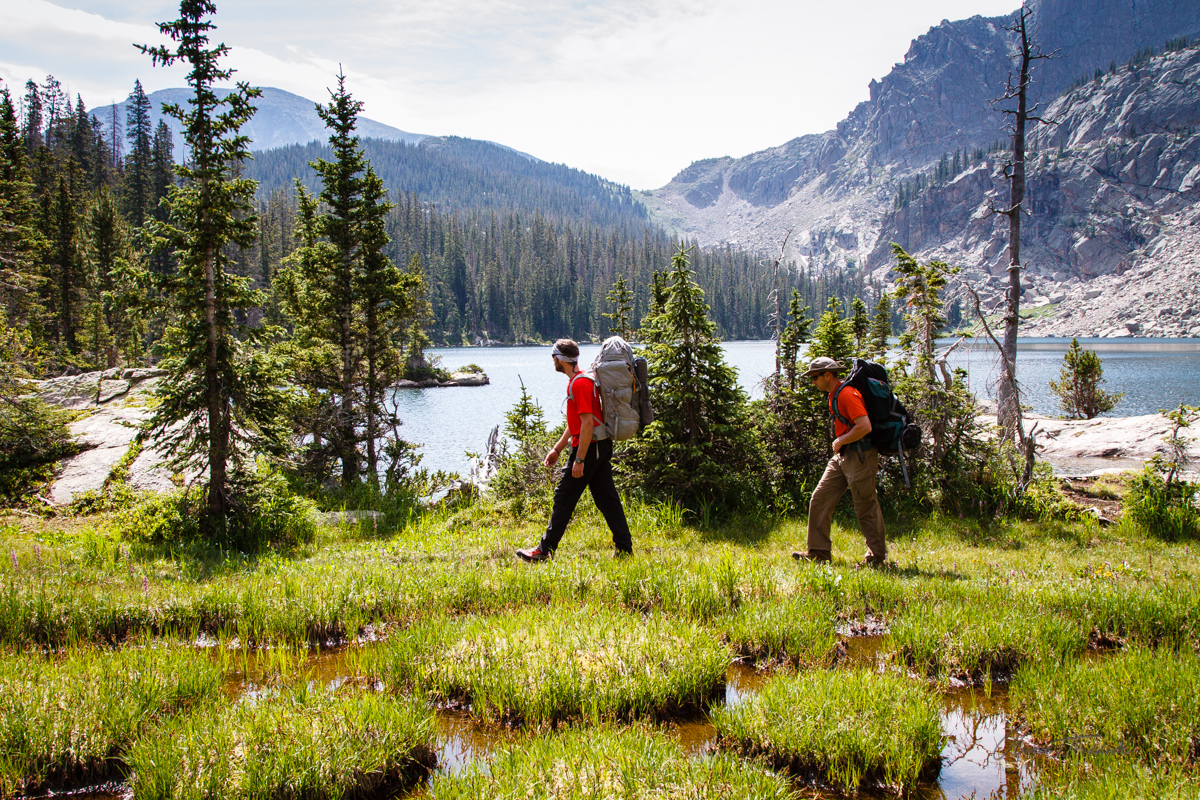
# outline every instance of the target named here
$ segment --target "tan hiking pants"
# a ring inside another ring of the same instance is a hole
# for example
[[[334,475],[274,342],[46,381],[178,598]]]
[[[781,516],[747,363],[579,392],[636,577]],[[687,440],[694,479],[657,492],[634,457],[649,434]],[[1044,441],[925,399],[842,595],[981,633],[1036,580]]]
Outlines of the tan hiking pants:
[[[870,555],[882,559],[887,551],[883,516],[878,502],[876,480],[879,458],[878,450],[871,448],[865,452],[844,448],[829,461],[811,497],[809,509],[807,543],[808,551],[831,551],[830,531],[832,515],[838,502],[847,489],[851,491],[856,515],[859,521]]]

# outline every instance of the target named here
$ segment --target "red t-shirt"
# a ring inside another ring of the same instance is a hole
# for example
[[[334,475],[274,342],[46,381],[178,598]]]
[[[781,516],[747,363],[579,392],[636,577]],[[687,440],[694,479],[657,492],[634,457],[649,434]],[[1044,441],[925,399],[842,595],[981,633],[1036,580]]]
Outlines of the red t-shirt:
[[[856,389],[850,386],[845,386],[838,396],[838,410],[843,417],[852,421],[861,416],[867,416],[867,411],[861,393]],[[836,387],[834,391],[830,393],[828,397],[829,410],[834,419],[835,436],[840,437],[849,431],[852,427],[841,422],[833,411],[833,399],[837,391]]]
[[[593,378],[586,373],[580,372],[568,383],[567,404],[567,424],[571,437],[570,442],[572,446],[578,446],[581,427],[580,414],[589,413],[593,415],[596,424],[603,424],[603,417],[601,403]]]

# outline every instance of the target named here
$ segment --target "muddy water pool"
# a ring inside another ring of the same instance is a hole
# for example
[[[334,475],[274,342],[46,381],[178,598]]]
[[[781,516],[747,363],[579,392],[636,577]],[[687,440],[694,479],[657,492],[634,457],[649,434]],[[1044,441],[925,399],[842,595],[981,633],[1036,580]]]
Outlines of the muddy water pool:
[[[959,798],[1015,798],[1030,787],[1036,775],[1039,756],[1016,738],[1009,720],[1008,696],[1004,689],[952,688],[943,694],[940,714],[944,739],[941,770],[936,783],[919,787],[911,796],[923,800],[955,800]],[[485,768],[493,755],[520,744],[526,733],[497,726],[480,724],[462,710],[438,710],[436,742],[438,766],[424,788],[415,793],[419,797],[440,780],[477,767]],[[333,689],[347,681],[353,670],[347,665],[350,648],[325,650],[296,665],[296,673],[307,676],[315,685]],[[877,635],[845,638],[838,669],[884,669],[888,663],[888,637]],[[717,735],[706,714],[695,718],[661,723],[662,731],[677,738],[687,752],[702,756],[713,751]],[[271,660],[248,654],[238,662],[244,671],[232,676],[226,688],[227,697],[250,701],[272,691],[260,665]],[[727,669],[724,689],[719,701],[729,705],[738,705],[756,694],[772,676],[736,662]],[[53,795],[105,800],[130,797],[125,787],[109,785]],[[867,798],[894,796],[863,791],[859,796]],[[805,796],[822,797],[827,795],[808,787]],[[841,796],[830,791],[828,798]]]

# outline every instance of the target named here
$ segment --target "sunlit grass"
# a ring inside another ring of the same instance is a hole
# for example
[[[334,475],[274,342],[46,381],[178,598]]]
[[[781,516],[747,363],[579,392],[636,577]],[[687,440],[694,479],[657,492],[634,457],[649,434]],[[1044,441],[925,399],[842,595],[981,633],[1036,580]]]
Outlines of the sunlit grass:
[[[530,798],[534,800],[658,800],[668,798],[711,798],[715,800],[782,800],[800,797],[787,779],[756,764],[722,754],[703,757],[687,756],[675,740],[638,728],[597,727],[573,728],[565,733],[526,740],[496,756],[488,766],[459,776],[435,781],[428,795],[433,800]]]
[[[1077,662],[1055,670],[1035,665],[1019,673],[1011,688],[1015,708],[1037,742],[1064,754],[1118,754],[1150,763],[1170,763],[1194,766],[1200,756],[1200,661],[1193,652],[1148,651],[1139,649],[1094,662]]]
[[[477,718],[537,726],[571,720],[603,720],[667,716],[703,708],[711,702],[731,660],[730,652],[711,634],[693,623],[681,622],[658,615],[641,616],[603,608],[552,606],[493,617],[467,617],[423,623],[397,634],[379,647],[363,651],[355,661],[364,676],[381,679],[390,689],[421,691],[437,702],[466,704]]]
[[[301,682],[285,686],[278,694],[245,700],[208,715],[184,716],[161,726],[134,744],[129,756],[132,794],[139,800],[200,800],[204,798],[327,798],[389,796],[405,790],[425,776],[434,764],[434,721],[432,712],[424,703],[367,692],[331,694]]]
[[[756,695],[735,706],[722,707],[712,712],[720,747],[752,756],[762,756],[777,767],[803,778],[815,777],[831,786],[856,791],[865,783],[877,783],[897,790],[909,787],[937,772],[941,747],[941,729],[936,696],[927,685],[895,675],[866,672],[818,672],[774,678]]]
[[[61,657],[17,655],[0,658],[0,796],[34,792],[52,786],[123,776],[126,751],[157,720],[182,713],[219,697],[220,669],[207,654],[184,648],[140,647],[111,652],[88,648],[76,649]]]
[[[1073,760],[1063,765],[1053,765],[1045,768],[1036,785],[1021,795],[1024,800],[1194,800],[1200,796],[1200,775],[1193,769],[1189,770],[1175,765],[1153,767],[1121,760],[1110,755],[1084,760]]]

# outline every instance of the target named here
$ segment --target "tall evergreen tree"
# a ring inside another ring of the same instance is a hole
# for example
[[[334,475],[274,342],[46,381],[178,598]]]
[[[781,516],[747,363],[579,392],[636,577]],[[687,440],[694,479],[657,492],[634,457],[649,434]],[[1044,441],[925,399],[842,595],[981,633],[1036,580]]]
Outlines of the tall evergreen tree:
[[[32,157],[45,143],[43,136],[43,105],[40,89],[36,83],[31,79],[26,82],[26,93],[24,99],[24,119],[22,131],[22,136],[28,156]]]
[[[33,371],[36,348],[40,341],[40,321],[42,313],[40,298],[40,278],[37,267],[44,242],[36,227],[33,188],[26,166],[27,152],[7,87],[0,87],[0,298],[3,302],[4,311],[0,356],[15,371]]]
[[[87,212],[86,258],[96,291],[95,300],[109,338],[102,363],[109,367],[135,363],[145,352],[148,277],[133,246],[133,231],[117,209],[117,201],[109,191],[103,189]]]
[[[760,441],[749,423],[747,398],[738,385],[735,371],[726,363],[715,326],[708,317],[709,308],[689,266],[688,251],[681,247],[673,258],[665,307],[654,323],[654,335],[646,344],[650,386],[657,417],[629,451],[630,474],[651,495],[669,497],[696,511],[710,506],[719,511],[750,506],[758,501],[763,463]]]
[[[813,320],[808,316],[809,308],[801,305],[802,299],[799,291],[794,289],[789,303],[788,320],[780,335],[779,346],[779,361],[782,373],[780,377],[781,385],[791,391],[798,389],[796,379],[800,346],[809,339]]]
[[[767,383],[765,403],[756,404],[759,412],[756,425],[765,447],[767,472],[772,488],[772,493],[780,509],[802,507],[815,474],[815,467],[823,467],[829,445],[825,410],[822,405],[822,396],[798,376],[805,367],[799,363],[801,346],[810,339],[813,321],[799,291],[794,290],[790,299],[787,321],[780,335],[778,357],[780,373],[776,381]]]
[[[829,357],[841,362],[847,362],[853,355],[854,349],[853,333],[850,320],[842,318],[842,303],[837,297],[830,297],[825,311],[819,319],[814,329],[808,355],[812,358],[823,356]]]
[[[322,178],[320,205],[299,184],[301,245],[289,260],[289,272],[282,277],[281,294],[286,308],[296,321],[301,342],[311,355],[305,359],[315,406],[325,409],[315,419],[325,420],[319,433],[340,460],[342,486],[357,484],[363,469],[360,445],[365,443],[368,479],[375,483],[379,470],[377,447],[385,391],[399,376],[398,346],[406,331],[427,312],[419,259],[414,261],[408,272],[401,272],[387,254],[386,216],[391,207],[385,200],[385,188],[364,157],[355,129],[362,105],[347,92],[343,74],[327,106],[318,106],[318,113],[331,131],[330,141],[335,161],[318,160],[312,164]]]
[[[631,326],[630,321],[633,310],[633,293],[627,286],[623,275],[619,275],[612,288],[607,295],[607,299],[612,311],[602,315],[613,322],[608,331],[629,341],[631,335]]]
[[[77,330],[87,287],[80,246],[77,191],[78,171],[71,162],[58,178],[57,189],[50,206],[50,214],[47,220],[50,246],[47,252],[46,269],[49,291],[47,304],[52,315],[57,345],[70,356],[78,353]]]
[[[855,340],[855,352],[860,355],[865,353],[867,338],[870,328],[870,320],[865,302],[861,298],[856,296],[852,302],[851,330]]]
[[[128,216],[134,227],[141,227],[149,216],[154,199],[153,160],[153,135],[151,119],[151,104],[143,89],[140,80],[136,80],[134,88],[128,98],[125,134],[130,146],[125,169],[125,197]]]
[[[268,359],[251,349],[258,332],[235,322],[235,313],[261,303],[261,296],[250,289],[247,280],[231,273],[232,251],[255,243],[254,182],[236,176],[238,167],[247,155],[247,138],[238,131],[255,113],[251,100],[260,93],[243,83],[223,98],[216,97],[215,83],[229,79],[232,73],[218,65],[229,49],[222,44],[210,47],[208,34],[214,27],[207,19],[216,9],[208,0],[181,0],[179,19],[158,26],[176,46],[142,47],[156,65],[186,64],[190,69],[187,80],[192,93],[186,108],[174,104],[163,109],[182,123],[189,152],[188,163],[177,170],[182,182],[169,193],[170,220],[157,227],[165,245],[173,248],[179,264],[178,274],[162,278],[174,318],[166,337],[167,354],[161,364],[170,374],[159,386],[160,403],[151,426],[169,442],[176,466],[207,466],[208,480],[205,524],[212,534],[226,534],[237,499],[230,491],[230,461],[237,470],[248,453],[279,454],[287,447],[280,415],[286,399],[279,388],[283,378]]]
[[[868,352],[870,357],[882,364],[886,363],[886,358],[888,346],[888,339],[892,334],[891,313],[891,296],[886,291],[881,293],[872,317],[868,345]]]

